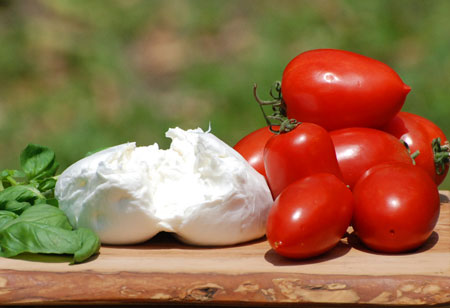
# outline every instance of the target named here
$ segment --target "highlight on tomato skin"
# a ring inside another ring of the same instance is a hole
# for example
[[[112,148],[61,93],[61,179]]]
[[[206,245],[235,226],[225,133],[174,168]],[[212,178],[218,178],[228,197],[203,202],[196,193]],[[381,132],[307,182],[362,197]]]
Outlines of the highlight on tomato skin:
[[[403,143],[393,136],[383,131],[371,128],[357,127],[347,128],[331,131],[330,135],[334,145],[339,166],[346,184],[353,188],[360,176],[368,169],[380,163],[393,161],[405,163],[413,165],[413,160],[410,153]]]
[[[352,224],[356,234],[367,247],[375,251],[386,253],[400,253],[407,252],[417,249],[425,243],[432,233],[439,217],[440,207],[439,191],[436,184],[423,169],[412,165],[399,163],[384,163],[369,169],[358,181],[353,190],[353,194],[355,203]]]
[[[318,256],[330,250],[337,245],[349,226],[351,220],[353,208],[353,200],[352,193],[342,181],[333,174],[325,173],[319,173],[304,178],[291,184],[279,195],[271,209],[268,216],[266,234],[268,241],[275,252],[285,257],[296,259],[303,259]]]
[[[411,88],[405,84],[396,72],[386,64],[371,58],[349,51],[333,49],[317,49],[301,53],[289,62],[284,70],[281,83],[282,96],[286,106],[287,116],[300,121],[315,123],[322,126],[328,130],[332,130],[349,127],[365,127],[380,128],[388,122],[400,111]]]
[[[449,151],[448,140],[443,131],[433,122],[421,116],[412,113],[401,111],[385,126],[382,129],[398,138],[406,143],[412,153],[417,152],[419,153],[415,159],[415,162],[418,167],[424,168],[426,172],[430,175],[437,185],[441,185],[448,173],[450,163],[449,156]]]

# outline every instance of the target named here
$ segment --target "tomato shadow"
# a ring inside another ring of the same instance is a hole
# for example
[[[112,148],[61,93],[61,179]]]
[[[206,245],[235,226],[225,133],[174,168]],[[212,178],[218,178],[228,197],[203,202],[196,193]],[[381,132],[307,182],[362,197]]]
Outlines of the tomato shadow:
[[[431,249],[438,243],[439,239],[439,235],[437,232],[433,231],[429,238],[428,238],[426,242],[416,249],[405,252],[399,253],[395,253],[379,252],[372,250],[365,245],[357,236],[354,232],[350,233],[347,238],[349,245],[353,248],[361,251],[367,253],[378,255],[383,255],[387,256],[394,255],[409,255],[421,253]]]
[[[264,257],[266,261],[276,266],[285,266],[302,265],[320,263],[339,258],[343,256],[349,252],[352,247],[348,244],[341,240],[334,248],[327,252],[321,255],[314,257],[306,259],[291,259],[280,255],[272,249],[270,249],[265,253]]]
[[[442,203],[449,203],[450,201],[449,197],[446,195],[442,193],[439,193],[440,201]]]

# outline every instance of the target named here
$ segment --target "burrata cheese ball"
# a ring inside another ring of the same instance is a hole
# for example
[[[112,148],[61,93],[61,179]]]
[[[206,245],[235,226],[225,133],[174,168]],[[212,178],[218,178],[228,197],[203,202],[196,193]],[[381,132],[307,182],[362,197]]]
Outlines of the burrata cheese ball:
[[[262,237],[265,233],[265,228],[268,212],[273,202],[271,194],[264,177],[251,167],[241,155],[214,135],[201,129],[185,130],[178,128],[170,128],[165,135],[172,140],[169,150],[160,149],[157,144],[139,147],[134,143],[128,143],[109,148],[91,155],[77,162],[65,170],[58,179],[55,191],[60,207],[64,211],[75,228],[82,227],[90,228],[97,233],[104,244],[131,244],[145,241],[162,231],[175,233],[180,240],[193,245],[230,245],[244,242]]]

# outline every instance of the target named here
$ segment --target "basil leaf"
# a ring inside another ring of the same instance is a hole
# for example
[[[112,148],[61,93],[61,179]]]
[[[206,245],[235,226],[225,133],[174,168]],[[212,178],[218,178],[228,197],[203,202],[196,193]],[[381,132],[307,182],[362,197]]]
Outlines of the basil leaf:
[[[12,212],[8,211],[0,211],[0,230],[2,229],[4,225],[5,225],[12,220],[16,219],[18,216],[18,215]]]
[[[59,203],[57,199],[55,198],[47,198],[46,200],[46,204],[49,205],[56,207],[59,207]]]
[[[55,153],[47,147],[42,146],[33,144],[29,144],[22,152],[20,156],[20,164],[28,179],[33,179],[39,176],[42,177],[50,176],[55,174],[59,164],[55,162]]]
[[[47,200],[44,198],[38,198],[40,199],[36,199],[34,203],[35,205],[38,204],[47,204]]]
[[[21,221],[20,217],[8,223],[8,226],[4,227],[0,232],[0,256],[7,257],[11,257],[26,252],[36,253],[63,254],[72,254],[79,249],[80,245],[78,238],[73,231],[60,228],[42,223],[37,222]]]
[[[48,190],[54,189],[56,184],[56,179],[54,178],[48,178],[42,181],[38,184],[38,190],[41,190],[39,191],[44,192]]]
[[[21,202],[14,200],[9,200],[5,205],[4,209],[5,211],[9,211],[19,215],[24,211],[32,205],[28,202]]]
[[[73,260],[71,264],[83,262],[91,256],[95,254],[99,251],[101,244],[99,237],[91,230],[86,228],[80,228],[74,231],[78,237],[81,244],[81,248],[75,251]]]
[[[74,254],[72,264],[82,262],[99,251],[100,245],[100,241],[97,235],[92,231],[88,229],[81,228],[77,230],[73,230],[68,220],[63,211],[58,208],[51,205],[44,204],[40,204],[31,207],[23,212],[20,216],[8,214],[2,214],[0,210],[0,256],[7,257],[15,256],[26,252],[35,253],[58,254]]]
[[[57,170],[59,167],[59,163],[55,162],[45,170],[43,171],[34,178],[35,179],[44,179],[48,177],[51,177],[55,175]]]
[[[54,206],[46,204],[39,204],[34,206],[33,206],[23,212],[17,219],[19,221],[30,222],[34,222],[48,225],[60,228],[67,230],[73,230],[67,217],[64,212],[60,209]]]
[[[27,202],[31,204],[34,204],[36,200],[41,199],[46,199],[33,185],[19,185],[17,186],[11,186],[1,191],[0,192],[0,210],[5,210],[6,204],[10,201]]]

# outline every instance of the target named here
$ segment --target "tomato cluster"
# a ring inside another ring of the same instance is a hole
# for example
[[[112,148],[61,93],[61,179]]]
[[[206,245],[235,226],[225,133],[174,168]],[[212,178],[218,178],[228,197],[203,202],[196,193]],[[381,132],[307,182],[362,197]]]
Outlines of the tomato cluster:
[[[265,176],[274,198],[274,202],[267,220],[267,239],[274,250],[281,255],[291,258],[307,258],[316,256],[333,248],[351,226],[359,239],[369,248],[379,252],[394,253],[410,251],[419,248],[431,235],[438,219],[440,207],[438,185],[444,180],[449,168],[449,143],[441,129],[429,120],[401,110],[410,89],[401,79],[394,70],[382,62],[348,51],[329,49],[319,49],[302,53],[289,62],[283,73],[281,84],[276,85],[279,95],[271,102],[261,102],[255,92],[255,96],[260,105],[271,104],[275,114],[266,117],[268,125],[244,137],[235,145],[235,149],[244,156],[255,169]],[[277,126],[270,121],[278,120]]]

